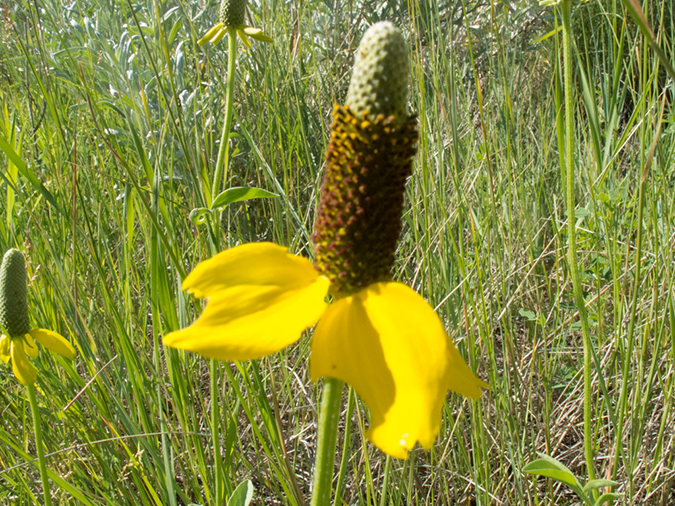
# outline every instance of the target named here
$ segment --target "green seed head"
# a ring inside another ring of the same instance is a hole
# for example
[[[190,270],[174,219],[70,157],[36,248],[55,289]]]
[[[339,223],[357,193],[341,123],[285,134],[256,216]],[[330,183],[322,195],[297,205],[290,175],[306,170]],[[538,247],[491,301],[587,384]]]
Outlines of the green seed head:
[[[219,20],[223,23],[225,27],[235,27],[244,25],[244,18],[247,4],[247,0],[221,0],[219,15]]]
[[[10,249],[4,255],[0,269],[0,323],[11,337],[23,336],[31,329],[28,316],[27,297],[27,288],[24,256],[18,249]]]
[[[365,112],[374,118],[379,115],[394,116],[397,122],[404,122],[407,118],[407,101],[409,62],[407,46],[400,30],[393,23],[385,21],[374,24],[366,31],[357,51],[352,77],[348,91],[346,104],[355,115],[360,116]]]

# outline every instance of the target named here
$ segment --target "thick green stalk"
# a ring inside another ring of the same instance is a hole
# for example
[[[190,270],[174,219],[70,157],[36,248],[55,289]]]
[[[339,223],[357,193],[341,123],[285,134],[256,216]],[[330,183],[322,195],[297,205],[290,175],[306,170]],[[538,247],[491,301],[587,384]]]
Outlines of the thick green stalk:
[[[221,185],[227,178],[227,171],[229,148],[229,137],[232,125],[233,96],[236,66],[237,46],[237,34],[235,28],[228,26],[228,65],[226,87],[225,121],[221,136],[212,189],[211,193],[213,199],[220,193]]]
[[[28,385],[27,389],[30,402],[34,426],[35,438],[35,442],[37,450],[40,473],[44,496],[44,502],[45,506],[52,506],[48,476],[45,460],[39,410],[36,398],[34,385]]]
[[[338,425],[342,403],[343,382],[332,378],[323,378],[323,388],[318,425],[318,440],[311,501],[309,506],[329,506],[331,501],[333,473],[335,465]]]
[[[573,96],[574,90],[572,72],[573,64],[572,60],[571,19],[571,0],[564,0],[561,5],[562,9],[564,85],[565,121],[565,149],[564,153],[566,204],[568,217],[568,262],[573,284],[573,289],[582,329],[584,356],[584,450],[589,481],[595,478],[592,425],[591,378],[591,341],[587,314],[578,265],[576,238],[576,232],[574,178],[574,105]]]

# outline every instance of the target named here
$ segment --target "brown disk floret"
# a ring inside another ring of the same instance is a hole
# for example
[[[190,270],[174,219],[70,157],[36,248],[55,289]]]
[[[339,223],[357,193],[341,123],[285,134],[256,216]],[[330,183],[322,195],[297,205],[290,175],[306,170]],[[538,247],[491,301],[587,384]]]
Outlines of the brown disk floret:
[[[373,283],[390,280],[396,246],[400,233],[406,179],[410,176],[418,137],[416,117],[411,117],[403,122],[396,122],[393,116],[386,118],[382,115],[372,118],[365,112],[360,116],[354,115],[347,106],[335,106],[329,147],[327,151],[325,172],[313,238],[316,255],[316,268],[332,281],[332,292],[337,296],[349,295]]]

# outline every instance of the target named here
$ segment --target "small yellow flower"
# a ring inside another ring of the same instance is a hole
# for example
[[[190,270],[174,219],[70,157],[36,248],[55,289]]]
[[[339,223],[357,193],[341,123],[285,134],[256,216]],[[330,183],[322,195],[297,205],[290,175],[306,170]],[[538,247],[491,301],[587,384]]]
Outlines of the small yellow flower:
[[[210,29],[198,42],[199,45],[204,45],[208,42],[215,44],[221,40],[227,33],[229,28],[233,28],[247,47],[250,47],[249,37],[261,42],[270,43],[274,40],[264,34],[262,29],[248,26],[244,24],[244,17],[247,4],[247,0],[221,0],[219,15],[219,22]]]
[[[379,23],[370,28],[361,43],[345,107],[335,106],[321,199],[314,228],[315,265],[277,245],[263,242],[237,246],[199,264],[183,282],[183,289],[209,301],[200,318],[192,325],[164,337],[164,344],[220,360],[250,360],[273,354],[299,339],[302,332],[316,323],[310,353],[310,376],[313,381],[325,376],[350,383],[370,409],[371,420],[367,438],[389,455],[404,459],[416,442],[430,449],[440,428],[441,412],[448,390],[476,399],[488,385],[475,376],[461,357],[437,315],[421,296],[406,285],[390,281],[400,229],[405,183],[410,174],[418,136],[415,118],[407,115],[408,55],[401,32],[390,23]],[[333,299],[332,305],[325,302],[329,293]]]
[[[25,263],[23,255],[19,250],[11,249],[4,254],[0,271],[0,324],[8,334],[0,336],[0,359],[6,363],[11,359],[14,374],[18,381],[24,385],[34,385],[38,374],[28,359],[36,359],[38,355],[36,341],[46,348],[71,360],[75,357],[75,351],[72,345],[60,335],[52,331],[44,329],[32,329],[29,322],[27,304]]]

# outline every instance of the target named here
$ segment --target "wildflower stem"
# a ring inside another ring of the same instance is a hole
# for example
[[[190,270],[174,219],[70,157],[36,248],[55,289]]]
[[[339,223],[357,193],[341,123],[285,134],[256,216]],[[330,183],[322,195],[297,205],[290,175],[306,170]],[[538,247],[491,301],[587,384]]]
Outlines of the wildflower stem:
[[[326,377],[323,381],[323,386],[318,425],[318,439],[311,501],[310,506],[326,506],[330,505],[332,489],[332,483],[335,461],[338,425],[342,403],[343,382],[338,380]]]
[[[222,504],[223,496],[221,474],[222,460],[220,450],[220,418],[218,396],[218,386],[219,364],[217,360],[213,359],[210,362],[210,386],[211,408],[211,434],[213,443],[214,473],[214,495],[215,499],[214,504],[218,505]]]
[[[565,119],[565,144],[564,157],[566,201],[568,220],[568,262],[573,284],[573,290],[581,324],[584,353],[584,450],[589,481],[595,479],[592,426],[591,425],[592,406],[591,397],[591,341],[586,308],[582,288],[578,265],[576,237],[575,201],[574,184],[574,117],[572,61],[571,18],[571,0],[564,0],[561,5],[562,11],[564,91]]]
[[[42,436],[39,410],[36,398],[34,385],[27,385],[27,389],[30,402],[34,426],[36,448],[37,448],[39,466],[44,496],[44,502],[45,506],[52,506],[48,476],[45,459]]]
[[[221,136],[212,189],[212,198],[215,198],[220,192],[221,185],[227,178],[227,172],[229,148],[229,137],[232,125],[233,95],[236,65],[237,47],[237,34],[235,28],[231,26],[227,28],[228,34],[228,65],[226,87],[225,121]]]

